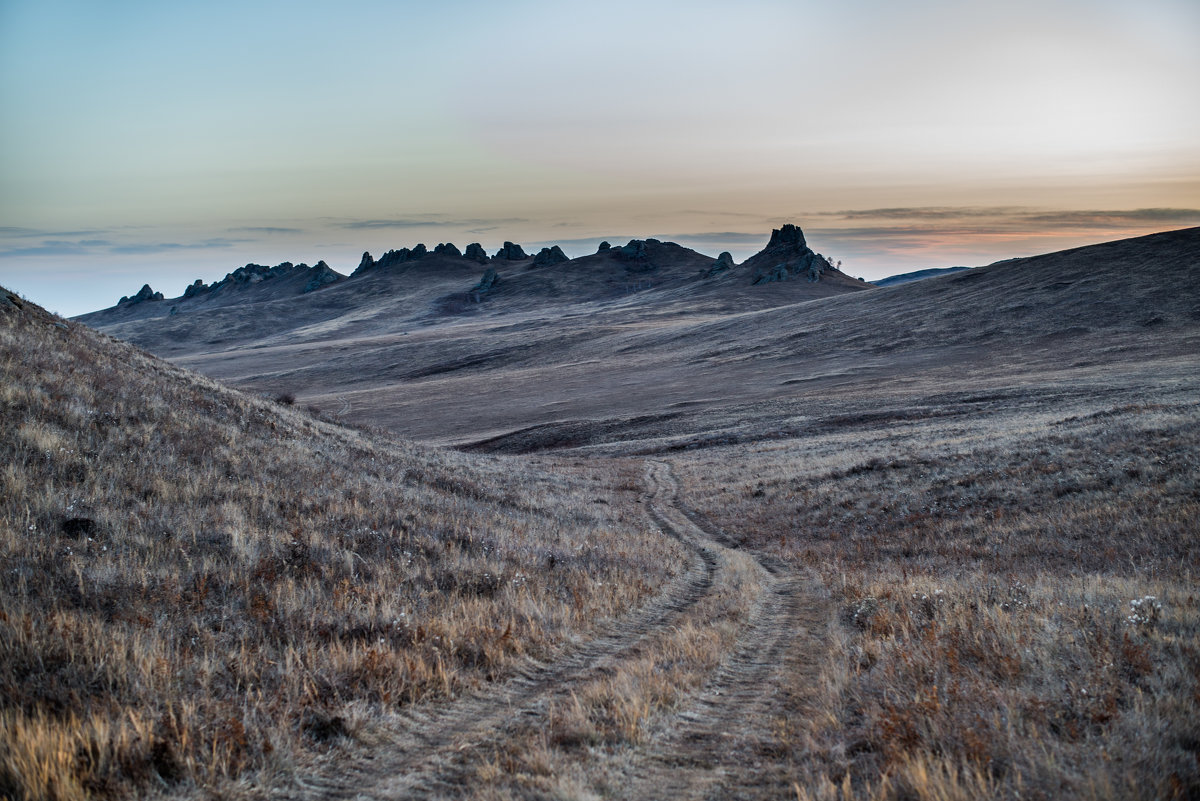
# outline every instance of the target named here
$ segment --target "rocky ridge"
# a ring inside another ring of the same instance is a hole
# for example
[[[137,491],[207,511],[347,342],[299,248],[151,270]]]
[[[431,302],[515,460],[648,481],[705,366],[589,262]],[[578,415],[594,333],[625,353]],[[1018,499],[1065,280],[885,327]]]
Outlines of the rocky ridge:
[[[653,279],[649,285],[642,276],[677,274],[681,264],[694,264],[696,280],[720,276],[753,286],[798,279],[816,283],[831,271],[842,275],[830,260],[810,249],[800,228],[789,223],[773,231],[766,247],[739,266],[728,251],[705,265],[703,255],[679,245],[653,238],[633,239],[620,247],[602,241],[594,255],[572,259],[559,245],[543,247],[532,256],[519,244],[508,241],[491,257],[478,242],[469,244],[463,252],[451,242],[439,243],[430,251],[423,243],[388,251],[377,259],[365,251],[349,280],[432,257],[439,257],[438,265],[460,259],[489,267],[481,280],[465,292],[476,299],[489,292],[502,276],[497,271],[514,262],[525,262],[529,267],[546,268],[577,262],[592,272],[606,264],[624,268],[613,280],[620,286],[655,286],[663,277]],[[289,294],[306,294],[347,279],[321,260],[314,266],[284,262],[273,267],[250,263],[233,271],[211,286],[198,279],[186,288],[180,300],[204,300],[232,287],[247,287],[286,277],[297,281],[286,290]],[[137,304],[165,300],[147,284],[132,297],[122,297],[117,306],[130,309]],[[681,273],[677,280],[687,280]],[[620,275],[632,276],[621,280]]]

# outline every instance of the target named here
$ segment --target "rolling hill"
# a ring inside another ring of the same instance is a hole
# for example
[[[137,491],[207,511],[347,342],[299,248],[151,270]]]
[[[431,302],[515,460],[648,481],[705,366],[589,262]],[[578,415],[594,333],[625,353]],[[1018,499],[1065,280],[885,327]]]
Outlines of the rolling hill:
[[[142,321],[137,341],[179,363],[255,391],[293,394],[305,404],[426,441],[464,445],[490,440],[501,448],[501,437],[537,427],[527,448],[558,441],[579,445],[598,440],[719,434],[748,405],[767,404],[762,410],[809,404],[814,394],[841,399],[927,375],[970,374],[987,385],[1003,385],[1042,365],[1075,365],[1081,372],[1115,358],[1132,363],[1166,354],[1178,359],[1196,348],[1196,302],[1190,288],[1200,246],[1200,229],[1189,229],[991,265],[896,287],[840,292],[828,277],[754,286],[747,273],[664,284],[615,299],[548,302],[545,297],[481,304],[483,311],[466,315],[429,315],[451,284],[462,285],[478,267],[454,276],[435,262],[423,273],[379,274],[371,284],[339,283],[312,295],[327,318],[292,316],[285,304],[258,304],[253,314],[238,306],[219,314],[220,327],[176,343],[202,315],[179,315]],[[828,284],[836,294],[746,310],[721,281],[746,294],[790,286],[808,294]],[[598,256],[525,272],[525,280],[565,286]],[[400,311],[417,296],[401,286],[426,287],[419,315]],[[699,258],[670,247],[691,273]],[[337,292],[354,293],[354,311],[345,313]],[[101,329],[120,335],[133,323],[114,323]]]
[[[892,286],[955,272],[960,272],[971,268],[960,266],[955,267],[925,269],[891,276],[869,282],[876,286]]]
[[[823,270],[788,226],[741,266],[649,239],[570,261],[508,249],[484,262],[448,251],[385,258],[306,292],[295,267],[183,302],[140,300],[86,318],[107,332],[132,336],[170,363],[0,293],[0,365],[4,370],[3,565],[14,573],[2,596],[0,791],[74,797],[148,794],[307,798],[791,797],[805,799],[1184,798],[1200,794],[1200,608],[1195,591],[1200,512],[1200,228],[1006,261],[881,289]],[[489,266],[499,280],[476,290]]]

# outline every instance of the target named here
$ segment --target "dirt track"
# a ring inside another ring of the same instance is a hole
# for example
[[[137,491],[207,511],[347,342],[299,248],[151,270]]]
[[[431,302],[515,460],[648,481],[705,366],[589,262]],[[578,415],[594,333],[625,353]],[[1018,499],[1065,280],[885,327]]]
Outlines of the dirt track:
[[[585,683],[620,671],[622,662],[638,655],[644,642],[656,633],[696,616],[695,606],[709,594],[728,592],[732,560],[747,561],[747,556],[721,543],[728,539],[679,503],[677,482],[667,462],[649,462],[645,510],[658,529],[689,547],[691,558],[686,571],[644,608],[602,629],[593,639],[570,649],[552,663],[531,665],[502,685],[413,713],[350,764],[332,764],[319,776],[297,777],[271,794],[277,797],[355,799],[461,796],[476,764],[521,727],[544,725],[552,706],[568,702]],[[751,797],[764,790],[772,798],[790,786],[786,772],[769,757],[778,750],[773,741],[783,709],[782,672],[813,670],[825,619],[813,582],[760,557],[750,567],[761,573],[760,592],[734,646],[699,693],[654,725],[650,739],[639,747],[602,756],[589,769],[608,788],[618,785],[621,798],[700,798],[715,796]]]
[[[763,574],[763,591],[736,645],[696,699],[658,726],[658,736],[635,755],[626,769],[628,798],[729,798],[778,797],[788,794],[792,779],[786,766],[779,764],[780,745],[777,741],[785,715],[784,685],[816,681],[817,662],[828,617],[816,580],[795,574],[770,558],[754,555]],[[724,548],[730,540],[678,500],[678,486],[668,464],[656,462],[652,477],[669,500],[664,528],[681,538]]]

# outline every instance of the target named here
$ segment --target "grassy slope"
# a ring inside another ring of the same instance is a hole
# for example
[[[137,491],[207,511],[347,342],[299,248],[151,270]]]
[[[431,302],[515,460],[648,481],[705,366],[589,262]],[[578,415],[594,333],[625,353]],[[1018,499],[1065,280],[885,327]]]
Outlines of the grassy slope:
[[[821,715],[781,721],[791,733],[789,756],[798,784],[815,798],[852,796],[866,798],[1194,797],[1200,788],[1200,598],[1195,588],[1200,555],[1200,376],[1185,365],[1177,376],[1159,376],[1157,385],[1110,370],[1110,386],[1125,383],[1121,399],[1079,393],[1025,404],[1019,392],[980,405],[975,414],[950,414],[936,403],[889,404],[891,416],[842,419],[841,425],[791,438],[694,452],[678,461],[690,503],[748,546],[818,570],[841,613],[820,694]]]
[[[428,414],[431,432],[453,422],[493,424],[507,398],[534,417],[579,420],[516,443],[533,449],[603,442],[607,453],[668,452],[690,503],[747,545],[822,571],[829,595],[841,608],[821,688],[794,687],[797,711],[780,710],[778,758],[795,773],[798,794],[821,798],[1188,797],[1200,794],[1200,610],[1195,585],[1200,463],[1200,377],[1194,360],[1200,331],[1193,277],[1200,258],[1200,232],[1194,229],[997,265],[966,274],[770,311],[696,320],[685,301],[666,309],[614,307],[602,332],[586,306],[559,328],[538,318],[521,327],[431,329],[354,367],[394,363],[413,376],[385,392],[403,407],[396,419]],[[485,473],[488,465],[445,453],[418,457]],[[565,384],[578,387],[561,405],[538,407]],[[643,401],[668,413],[629,423]],[[511,462],[514,481],[545,480],[540,474]],[[566,348],[561,338],[587,323],[589,336]],[[511,344],[515,355],[472,358]],[[372,407],[350,394],[356,413]]]
[[[680,556],[668,541],[642,537],[644,522],[621,511],[638,474],[618,490],[583,469],[552,476],[515,463],[436,452],[318,421],[276,402],[243,395],[17,300],[0,304],[0,562],[5,572],[0,602],[0,796],[66,798],[126,795],[165,783],[217,787],[235,777],[286,769],[357,729],[405,705],[445,696],[504,675],[525,654],[544,655],[565,639],[637,603],[662,582]]]
[[[749,419],[732,444],[676,454],[688,502],[748,546],[818,570],[840,612],[815,714],[780,720],[801,798],[1186,798],[1200,795],[1200,598],[1195,588],[1200,546],[1200,376],[1195,357],[1200,311],[1192,283],[1200,257],[1200,233],[1194,229],[1028,259],[887,290],[869,298],[834,298],[804,320],[805,328],[828,340],[837,332],[849,366],[854,352],[895,354],[945,341],[945,355],[898,376],[805,388],[796,401],[742,412]],[[955,347],[967,331],[986,345],[956,356]],[[764,358],[787,363],[782,351],[770,347]],[[810,698],[811,688],[796,686],[794,696]],[[872,315],[846,313],[869,304]]]

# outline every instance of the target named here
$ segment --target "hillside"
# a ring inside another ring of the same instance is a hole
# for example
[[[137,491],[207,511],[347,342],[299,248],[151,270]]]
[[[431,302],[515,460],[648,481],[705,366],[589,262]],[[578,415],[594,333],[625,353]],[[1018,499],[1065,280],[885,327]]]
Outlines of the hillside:
[[[329,332],[314,326],[308,339],[298,335],[273,337],[242,347],[211,346],[207,352],[177,357],[179,363],[259,391],[296,394],[304,403],[425,440],[463,445],[536,428],[528,437],[495,444],[506,449],[645,438],[667,445],[740,434],[724,418],[746,419],[750,430],[810,410],[819,395],[852,406],[863,393],[931,376],[972,377],[984,386],[1005,387],[1042,368],[1074,365],[1081,377],[1112,360],[1151,369],[1156,358],[1181,358],[1197,350],[1197,319],[1192,283],[1200,255],[1200,229],[1190,229],[1017,260],[908,284],[738,313],[697,298],[692,288],[650,290],[618,301],[572,304],[409,327],[362,322]]]
[[[17,565],[22,581],[5,590],[0,654],[7,751],[0,751],[0,789],[67,776],[94,795],[118,797],[127,790],[240,798],[796,798],[802,801],[1015,798],[1184,799],[1200,795],[1200,609],[1194,575],[1200,556],[1199,228],[1008,261],[886,288],[843,292],[799,246],[802,233],[779,229],[759,261],[720,267],[668,242],[644,244],[681,277],[611,298],[593,295],[626,269],[621,257],[594,253],[584,280],[568,265],[509,258],[527,289],[455,310],[446,306],[483,264],[445,253],[379,266],[295,298],[220,309],[237,336],[172,358],[259,394],[242,394],[15,300],[0,305],[5,394],[4,563]],[[244,312],[336,297],[359,286],[375,299],[350,316],[330,301],[328,317],[258,339]],[[742,306],[739,293],[797,292],[792,302]],[[339,424],[349,421],[419,437],[422,446]]]
[[[924,269],[890,276],[869,282],[876,286],[886,287],[939,276],[957,272],[961,272],[971,268],[960,266],[955,267]]]
[[[429,450],[313,418],[284,402],[249,396],[185,371],[0,290],[0,409],[0,560],[5,572],[0,609],[0,796],[19,798],[125,798],[157,788],[211,787],[303,768],[342,736],[366,737],[400,710],[486,686],[641,604],[679,570],[682,550],[672,539],[644,536],[642,513],[633,505],[641,476],[622,478],[626,489],[582,466],[547,474],[529,465]]]

